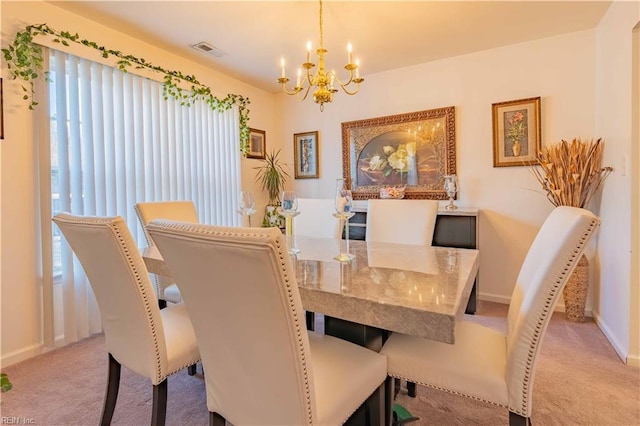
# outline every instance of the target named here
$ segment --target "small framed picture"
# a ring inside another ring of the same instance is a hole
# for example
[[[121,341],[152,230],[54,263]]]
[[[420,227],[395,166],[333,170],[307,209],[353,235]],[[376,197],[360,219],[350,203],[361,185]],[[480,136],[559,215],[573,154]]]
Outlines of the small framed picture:
[[[247,158],[261,159],[265,159],[266,141],[266,131],[250,128],[249,146],[249,150],[247,154]]]
[[[318,139],[318,131],[311,131],[313,132],[298,133],[294,134],[294,160],[295,166],[294,175],[296,179],[313,178],[319,178]]]
[[[493,130],[493,149],[494,167],[527,166],[536,159],[537,153],[541,148],[540,97],[536,97],[492,104]]]

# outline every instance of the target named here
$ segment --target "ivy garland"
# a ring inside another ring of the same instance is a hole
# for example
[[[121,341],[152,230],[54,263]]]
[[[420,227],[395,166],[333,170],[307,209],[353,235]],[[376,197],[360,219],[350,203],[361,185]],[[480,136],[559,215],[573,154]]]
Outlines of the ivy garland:
[[[131,55],[126,55],[122,52],[105,48],[92,41],[80,38],[78,34],[72,34],[65,31],[59,32],[44,24],[26,26],[24,30],[17,32],[14,41],[5,49],[1,49],[7,64],[11,79],[21,78],[29,87],[21,86],[24,92],[23,99],[30,100],[29,109],[33,110],[38,104],[34,99],[34,80],[43,75],[48,82],[48,71],[43,71],[43,59],[42,48],[33,41],[34,36],[41,34],[48,34],[54,36],[53,42],[68,46],[70,42],[93,48],[101,52],[103,58],[114,56],[120,59],[117,64],[120,71],[127,72],[132,67],[139,69],[146,69],[164,74],[163,85],[163,96],[166,101],[170,97],[180,102],[184,106],[190,106],[197,100],[201,100],[207,103],[213,111],[225,111],[237,105],[239,109],[240,123],[240,148],[243,155],[248,154],[249,144],[249,111],[247,107],[250,102],[248,98],[234,94],[228,94],[225,98],[220,99],[213,95],[210,88],[201,83],[192,75],[185,75],[179,71],[171,71]],[[180,82],[187,82],[190,86],[190,90],[186,91],[179,87]]]

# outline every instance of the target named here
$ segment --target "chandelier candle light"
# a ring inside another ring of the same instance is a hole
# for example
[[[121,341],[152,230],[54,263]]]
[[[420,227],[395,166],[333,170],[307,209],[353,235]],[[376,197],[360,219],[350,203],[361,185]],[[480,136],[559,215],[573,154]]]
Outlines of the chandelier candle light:
[[[339,78],[334,70],[327,72],[325,62],[325,55],[329,52],[324,48],[323,41],[323,15],[322,0],[319,0],[319,18],[320,40],[319,48],[315,50],[318,57],[318,67],[312,75],[312,70],[316,65],[311,62],[310,53],[311,55],[312,45],[310,41],[307,42],[307,49],[306,62],[301,65],[306,71],[305,81],[302,81],[303,73],[302,68],[298,68],[296,84],[290,91],[286,87],[286,83],[290,80],[286,76],[284,57],[281,60],[281,75],[278,81],[282,86],[283,91],[290,95],[297,95],[304,90],[305,93],[301,100],[305,100],[307,97],[311,88],[314,87],[313,98],[314,102],[320,104],[320,110],[323,111],[325,103],[330,103],[333,99],[333,94],[337,92],[336,83],[347,95],[355,95],[359,90],[359,84],[365,80],[359,76],[359,59],[353,60],[352,47],[350,43],[348,45],[348,61],[344,68],[349,72],[348,79],[345,83]],[[349,89],[353,83],[355,86],[351,92]],[[304,86],[308,83],[306,91]]]

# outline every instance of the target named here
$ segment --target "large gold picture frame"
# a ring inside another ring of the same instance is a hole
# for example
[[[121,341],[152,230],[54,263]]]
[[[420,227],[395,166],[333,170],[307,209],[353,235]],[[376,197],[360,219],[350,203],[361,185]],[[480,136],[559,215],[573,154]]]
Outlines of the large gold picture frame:
[[[380,198],[380,189],[388,187],[405,187],[405,199],[448,199],[444,189],[444,176],[456,174],[455,107],[448,107],[342,123],[343,176],[351,189],[354,199]]]

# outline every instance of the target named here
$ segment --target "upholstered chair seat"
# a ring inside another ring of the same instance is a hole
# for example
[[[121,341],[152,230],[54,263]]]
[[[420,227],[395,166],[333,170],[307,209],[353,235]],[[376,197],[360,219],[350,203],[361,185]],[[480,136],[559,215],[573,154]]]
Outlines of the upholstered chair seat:
[[[196,363],[200,357],[195,335],[186,307],[181,303],[160,310],[150,278],[140,253],[127,226],[121,217],[83,217],[60,212],[53,219],[79,260],[89,280],[101,314],[109,360],[107,389],[101,422],[101,426],[110,424],[115,408],[118,392],[122,365],[136,373],[148,378],[153,386],[152,426],[165,424],[167,396],[167,376]]]
[[[584,250],[599,224],[599,219],[587,210],[571,207],[556,207],[543,223],[527,254],[515,283],[507,318],[507,333],[502,333],[475,323],[461,321],[456,324],[455,344],[446,344],[397,333],[393,333],[380,351],[388,357],[389,376],[408,380],[441,390],[445,390],[509,408],[510,424],[529,424],[531,416],[534,374],[540,346],[550,319],[561,292]]]
[[[438,212],[439,202],[434,200],[384,199],[369,199],[367,206],[366,231],[365,239],[369,243],[389,243],[431,246]],[[410,397],[416,397],[416,385],[412,381],[407,384]]]
[[[194,204],[191,200],[180,201],[140,202],[135,204],[134,208],[144,233],[148,245],[153,247],[154,243],[147,231],[146,227],[148,223],[157,218],[163,218],[171,220],[177,220],[194,223],[198,223],[199,221],[196,209]],[[179,288],[173,280],[166,277],[158,276],[154,276],[154,281],[156,285],[156,289],[161,306],[165,306],[167,302],[178,303],[182,300]]]
[[[155,219],[147,228],[169,268],[180,284],[183,299],[193,323],[202,356],[210,424],[224,424],[225,420],[238,425],[339,425],[345,423],[369,397],[383,401],[387,367],[384,356],[341,339],[308,331],[304,327],[302,303],[295,275],[282,233],[276,228],[228,228]],[[380,405],[366,413],[372,423],[380,423]],[[369,404],[360,409],[367,411]]]

